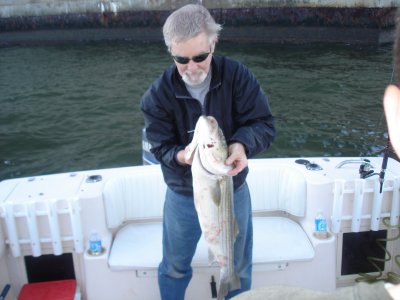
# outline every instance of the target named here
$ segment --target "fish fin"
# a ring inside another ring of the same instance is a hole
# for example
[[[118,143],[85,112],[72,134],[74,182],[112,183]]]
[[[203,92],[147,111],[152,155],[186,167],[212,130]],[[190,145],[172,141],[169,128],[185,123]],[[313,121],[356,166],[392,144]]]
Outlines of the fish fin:
[[[231,197],[231,192],[229,184],[226,178],[226,176],[224,176],[219,179],[218,181],[219,189],[219,193],[214,195],[213,196],[213,202],[218,206],[220,206],[221,200],[221,199],[225,199],[225,197]]]
[[[216,192],[215,194],[212,198],[213,201],[216,206],[220,206],[221,198],[219,195],[218,196]]]
[[[223,197],[223,187],[221,182],[219,179],[217,187],[211,191],[211,197],[214,204],[218,207],[219,207],[221,202],[221,198]]]

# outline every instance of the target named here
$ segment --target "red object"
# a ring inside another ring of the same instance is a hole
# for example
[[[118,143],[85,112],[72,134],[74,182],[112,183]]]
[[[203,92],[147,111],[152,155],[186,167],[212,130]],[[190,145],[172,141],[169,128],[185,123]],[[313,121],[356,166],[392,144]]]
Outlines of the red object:
[[[76,280],[70,280],[48,281],[35,283],[25,284],[22,288],[17,300],[73,300],[75,295],[76,287]]]

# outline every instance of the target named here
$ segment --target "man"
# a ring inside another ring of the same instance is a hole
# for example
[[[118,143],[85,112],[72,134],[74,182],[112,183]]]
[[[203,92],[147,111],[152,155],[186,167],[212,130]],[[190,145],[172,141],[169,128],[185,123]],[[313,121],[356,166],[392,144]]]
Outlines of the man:
[[[189,4],[175,11],[167,19],[163,28],[164,40],[174,62],[146,91],[141,100],[141,109],[144,115],[147,137],[152,146],[151,151],[160,162],[165,182],[168,186],[164,206],[163,229],[163,259],[159,267],[159,286],[162,300],[175,300],[184,299],[185,291],[192,276],[191,261],[194,255],[201,231],[194,205],[191,169],[191,161],[185,159],[185,149],[192,139],[195,125],[200,115],[210,115],[216,118],[227,140],[229,155],[225,163],[234,167],[229,173],[233,178],[235,215],[239,229],[234,248],[235,270],[241,280],[241,289],[232,291],[227,295],[226,299],[251,288],[252,256],[252,227],[250,194],[245,180],[248,172],[247,159],[268,148],[275,137],[274,120],[270,110],[267,98],[253,74],[242,64],[227,58],[214,55],[216,45],[221,26],[215,22],[207,9],[200,5]]]

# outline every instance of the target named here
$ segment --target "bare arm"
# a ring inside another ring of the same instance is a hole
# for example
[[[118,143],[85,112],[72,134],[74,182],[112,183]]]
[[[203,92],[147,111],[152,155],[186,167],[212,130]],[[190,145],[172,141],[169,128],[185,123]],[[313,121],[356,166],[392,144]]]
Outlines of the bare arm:
[[[389,85],[386,89],[384,96],[384,107],[388,128],[390,140],[392,145],[396,152],[398,157],[400,158],[400,90],[397,86],[393,85]]]

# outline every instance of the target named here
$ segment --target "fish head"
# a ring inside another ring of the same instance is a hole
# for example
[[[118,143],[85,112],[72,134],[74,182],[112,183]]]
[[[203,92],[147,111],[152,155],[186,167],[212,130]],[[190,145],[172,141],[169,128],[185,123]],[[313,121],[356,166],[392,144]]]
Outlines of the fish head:
[[[201,116],[198,121],[196,125],[197,136],[200,158],[202,164],[205,169],[209,172],[216,175],[226,175],[228,171],[232,170],[232,166],[226,166],[225,161],[228,156],[228,149],[226,141],[222,131],[219,126],[217,121],[214,117],[210,116]]]
[[[214,137],[218,136],[219,127],[217,121],[214,117],[210,116],[200,116],[196,125],[197,128],[198,126],[199,133],[204,137]]]

